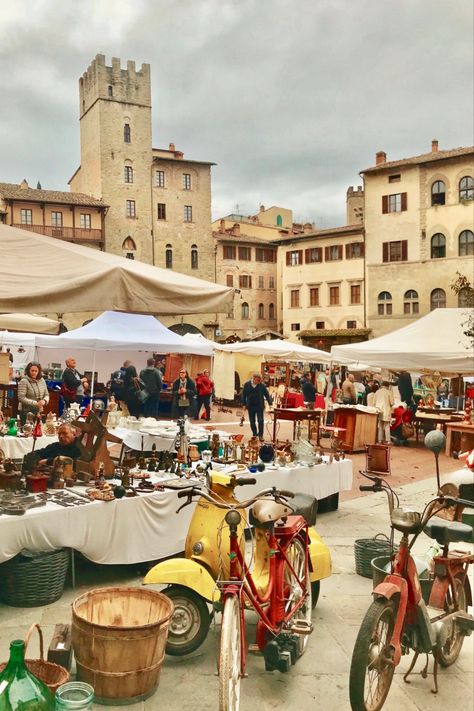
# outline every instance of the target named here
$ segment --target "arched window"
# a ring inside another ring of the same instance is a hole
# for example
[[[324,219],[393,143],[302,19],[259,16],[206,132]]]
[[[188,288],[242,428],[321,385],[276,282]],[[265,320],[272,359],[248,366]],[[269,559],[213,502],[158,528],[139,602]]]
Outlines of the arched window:
[[[431,258],[433,259],[442,258],[446,257],[446,239],[444,235],[440,233],[436,233],[431,239]]]
[[[136,245],[134,241],[131,236],[127,236],[122,245],[122,249],[125,251],[136,251]]]
[[[404,314],[419,314],[419,299],[417,291],[413,290],[407,290],[404,295]]]
[[[125,123],[124,126],[124,142],[127,143],[131,143],[131,132],[130,125],[129,123]]]
[[[439,289],[435,289],[431,292],[430,303],[430,309],[433,310],[437,308],[446,308],[446,294],[443,289],[437,288]]]
[[[269,312],[269,318],[270,320],[274,320],[275,318],[275,307],[274,303],[270,303],[268,308]]]
[[[241,318],[244,319],[249,319],[249,305],[247,302],[243,302],[241,305]]]
[[[465,287],[459,291],[458,296],[458,307],[462,308],[465,307],[471,307],[473,306],[471,293],[469,288]]]
[[[191,269],[198,269],[198,249],[196,244],[193,244],[191,248]]]
[[[172,269],[173,265],[173,252],[171,243],[166,245],[165,256],[165,264],[166,268]]]
[[[392,297],[391,293],[387,291],[379,292],[378,299],[378,315],[392,315]]]
[[[131,165],[127,164],[125,165],[124,166],[124,182],[127,183],[133,183],[133,169]]]
[[[445,205],[446,191],[445,183],[440,180],[433,182],[431,189],[431,205]]]
[[[276,221],[276,225],[278,226],[282,226],[283,222],[282,217],[281,215],[277,215]]]
[[[259,319],[263,319],[265,318],[264,313],[264,305],[263,303],[259,303],[258,308],[258,317]]]
[[[459,186],[459,200],[474,200],[474,179],[470,176],[466,176],[460,179]]]
[[[113,87],[110,85],[108,85],[108,96],[109,98],[113,97]]]
[[[459,256],[468,256],[474,254],[474,233],[470,230],[465,230],[460,233],[458,241],[459,249]]]

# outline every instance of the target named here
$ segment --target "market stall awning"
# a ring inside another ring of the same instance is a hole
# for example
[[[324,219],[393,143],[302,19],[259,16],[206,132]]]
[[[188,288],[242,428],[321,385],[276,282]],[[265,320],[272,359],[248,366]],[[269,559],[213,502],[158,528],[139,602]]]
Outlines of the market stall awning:
[[[75,312],[107,310],[147,314],[181,314],[226,312],[233,299],[234,289],[97,250],[24,230],[0,224],[0,313],[31,312]]]
[[[439,308],[404,327],[382,336],[365,342],[347,345],[332,346],[331,352],[333,359],[345,363],[360,362],[389,369],[423,372],[429,370],[453,374],[474,374],[474,349],[471,340],[465,333],[472,309],[464,308]]]
[[[295,361],[319,363],[328,363],[332,360],[330,353],[286,340],[276,339],[269,341],[245,341],[228,344],[216,344],[216,350],[233,353],[243,353],[249,355],[261,356],[266,359],[270,358],[291,361]]]
[[[33,333],[57,334],[60,326],[60,322],[56,320],[28,313],[0,313],[0,330],[6,329],[10,331]]]

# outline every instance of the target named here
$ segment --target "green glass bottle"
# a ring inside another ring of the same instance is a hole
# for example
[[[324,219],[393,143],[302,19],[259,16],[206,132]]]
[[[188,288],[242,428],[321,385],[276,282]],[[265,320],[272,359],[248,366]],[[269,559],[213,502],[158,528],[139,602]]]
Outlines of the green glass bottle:
[[[54,698],[48,687],[31,673],[26,666],[24,657],[25,651],[25,643],[21,640],[13,640],[10,645],[10,657],[7,665],[0,675],[0,711],[51,711],[54,707]]]

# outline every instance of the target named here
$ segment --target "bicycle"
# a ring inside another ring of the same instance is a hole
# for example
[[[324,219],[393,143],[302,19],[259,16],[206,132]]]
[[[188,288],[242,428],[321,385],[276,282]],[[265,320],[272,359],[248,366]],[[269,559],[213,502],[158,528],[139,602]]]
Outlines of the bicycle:
[[[374,599],[363,620],[355,643],[350,670],[349,693],[352,711],[380,711],[389,692],[396,666],[400,663],[402,655],[414,651],[414,658],[403,678],[406,683],[420,654],[427,653],[426,663],[421,673],[423,679],[428,675],[429,653],[434,657],[434,694],[438,691],[438,665],[445,667],[452,665],[458,657],[466,635],[470,634],[474,628],[474,617],[467,612],[467,607],[473,603],[468,575],[469,565],[474,562],[474,555],[463,551],[449,550],[449,542],[472,541],[472,527],[457,521],[447,520],[436,515],[459,506],[474,507],[474,501],[451,496],[441,488],[437,496],[428,503],[421,514],[413,510],[400,508],[398,496],[386,481],[364,474],[374,484],[359,486],[360,490],[378,492],[383,490],[387,494],[391,521],[391,544],[393,544],[395,529],[403,534],[398,549],[391,561],[391,570],[373,591]],[[434,556],[434,574],[427,606],[424,601],[415,563],[411,554],[414,543],[422,531],[442,545],[442,554]]]
[[[229,531],[229,577],[216,582],[223,612],[222,619],[218,670],[219,680],[219,711],[239,711],[240,681],[245,675],[247,646],[244,613],[246,607],[252,607],[258,617],[254,650],[263,653],[266,669],[287,672],[304,652],[312,629],[311,616],[311,594],[308,528],[315,516],[315,498],[307,496],[304,506],[292,506],[288,500],[294,497],[294,493],[274,488],[265,489],[246,501],[230,505],[220,500],[218,496],[195,487],[177,492],[178,498],[187,497],[186,507],[197,496],[205,499],[218,508],[227,509],[224,519]],[[261,570],[254,575],[245,561],[245,554],[239,542],[242,518],[241,510],[250,508],[249,523],[256,528],[257,534],[266,537],[268,548],[266,586],[262,582]]]

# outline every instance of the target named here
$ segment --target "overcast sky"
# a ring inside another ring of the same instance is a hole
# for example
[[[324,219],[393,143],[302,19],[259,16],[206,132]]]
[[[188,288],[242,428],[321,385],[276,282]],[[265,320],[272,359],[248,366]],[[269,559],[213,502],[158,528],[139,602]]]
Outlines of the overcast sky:
[[[247,215],[258,211],[258,204],[275,204],[293,209],[295,220],[314,221],[321,228],[345,223],[345,194],[348,186],[360,184],[359,171],[374,164],[376,150],[385,150],[392,160],[430,151],[432,138],[438,138],[440,150],[473,144],[473,21],[471,0],[207,0],[16,0],[2,3],[0,22],[1,101],[0,120],[0,182],[19,182],[25,177],[34,188],[39,179],[43,188],[68,190],[67,182],[79,164],[78,79],[97,53],[121,58],[125,68],[127,58],[152,65],[153,147],[167,147],[171,141],[189,158],[217,162],[213,170],[213,217],[237,211]]]

